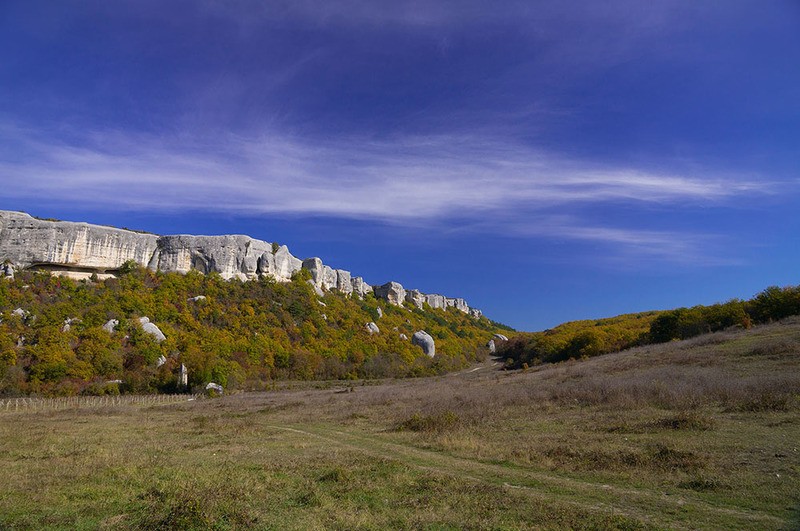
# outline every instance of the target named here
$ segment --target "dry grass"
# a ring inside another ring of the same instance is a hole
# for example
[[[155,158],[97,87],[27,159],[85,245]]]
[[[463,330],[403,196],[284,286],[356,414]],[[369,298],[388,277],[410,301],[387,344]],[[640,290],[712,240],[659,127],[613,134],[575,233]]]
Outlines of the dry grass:
[[[797,528],[800,503],[800,321],[697,337],[689,341],[640,348],[618,354],[509,373],[487,363],[477,370],[428,379],[365,382],[285,383],[280,391],[234,395],[216,400],[150,407],[131,405],[113,408],[0,414],[0,463],[8,478],[0,497],[0,527],[35,528],[243,529],[248,528],[553,528]]]

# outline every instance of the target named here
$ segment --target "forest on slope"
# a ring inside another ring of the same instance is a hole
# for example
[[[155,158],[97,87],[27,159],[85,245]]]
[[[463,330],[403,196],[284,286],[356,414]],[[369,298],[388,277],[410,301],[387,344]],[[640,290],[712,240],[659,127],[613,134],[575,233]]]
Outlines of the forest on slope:
[[[399,307],[369,295],[360,300],[331,291],[320,298],[308,281],[310,274],[306,269],[296,273],[291,282],[281,283],[265,278],[250,281],[224,280],[217,274],[203,275],[194,271],[184,274],[155,272],[130,264],[118,279],[76,281],[42,272],[21,272],[13,279],[0,280],[0,395],[63,395],[112,393],[173,392],[179,390],[178,374],[181,363],[188,368],[189,389],[213,381],[231,389],[263,389],[276,379],[344,379],[425,376],[462,368],[487,356],[487,343],[496,331],[509,329],[484,317],[476,318],[455,309],[418,308],[409,303]],[[430,358],[410,340],[415,332],[424,330],[435,340],[437,356]],[[161,342],[145,331],[138,320],[146,316],[167,337]],[[112,332],[102,327],[111,320],[119,322]],[[381,331],[372,334],[366,327],[373,321]]]
[[[508,368],[519,368],[574,359],[582,359],[623,350],[637,346],[685,339],[734,327],[749,328],[753,325],[767,323],[800,314],[800,286],[777,287],[772,285],[749,300],[733,299],[724,303],[663,311],[654,311],[621,315],[611,318],[568,322],[551,329],[539,332],[517,334],[499,347],[497,354],[505,358]]]

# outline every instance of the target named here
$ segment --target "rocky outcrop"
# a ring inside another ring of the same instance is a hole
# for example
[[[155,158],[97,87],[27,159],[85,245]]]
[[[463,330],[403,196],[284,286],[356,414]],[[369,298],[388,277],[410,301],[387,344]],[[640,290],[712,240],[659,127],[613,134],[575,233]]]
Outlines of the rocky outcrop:
[[[13,277],[14,272],[27,269],[45,270],[55,274],[79,279],[95,277],[102,279],[118,275],[122,267],[130,261],[153,270],[185,273],[194,269],[204,274],[216,273],[225,279],[253,279],[263,276],[269,276],[280,282],[289,281],[296,272],[306,268],[311,274],[311,282],[320,297],[327,291],[334,290],[361,298],[370,293],[394,305],[402,306],[406,301],[421,309],[427,304],[434,309],[453,307],[480,318],[480,311],[470,308],[464,299],[425,294],[417,290],[407,290],[396,281],[374,287],[348,271],[325,265],[320,258],[298,259],[291,254],[287,247],[241,235],[204,236],[182,235],[158,235],[83,223],[38,219],[21,212],[0,211],[0,276]]]
[[[72,270],[75,277],[83,273],[88,277],[93,273],[113,273],[129,259],[146,266],[157,249],[158,236],[125,230],[82,223],[40,220],[19,212],[0,211],[0,262],[7,260],[18,270],[35,267],[55,272]]]
[[[418,308],[422,309],[425,302],[426,296],[418,290],[415,289],[411,290],[407,290],[405,296],[405,300],[412,303]]]
[[[380,286],[376,286],[373,288],[376,297],[387,300],[391,304],[399,306],[405,301],[406,296],[406,292],[402,285],[396,282],[389,282]]]
[[[433,309],[446,309],[446,299],[444,296],[436,294],[429,294],[425,296],[427,304]]]
[[[311,284],[318,288],[322,288],[323,284],[323,264],[321,259],[316,257],[304,259],[300,267],[309,271],[311,275]]]
[[[421,347],[426,355],[430,357],[435,357],[435,343],[433,338],[427,332],[423,331],[418,331],[413,334],[412,339],[413,344]]]
[[[459,310],[468,314],[469,310],[469,306],[463,298],[446,298],[445,301],[447,307],[454,307]]]

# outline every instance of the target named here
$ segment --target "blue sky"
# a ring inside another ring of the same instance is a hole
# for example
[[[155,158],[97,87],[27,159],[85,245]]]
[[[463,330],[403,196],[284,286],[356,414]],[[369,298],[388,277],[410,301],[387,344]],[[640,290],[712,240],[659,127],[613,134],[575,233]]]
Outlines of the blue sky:
[[[373,284],[395,279],[410,288],[465,297],[490,317],[524,330],[539,330],[565,321],[749,297],[769,285],[800,284],[800,3],[793,0],[703,2],[618,0],[605,2],[505,1],[118,1],[45,2],[4,0],[0,9],[0,207],[46,217],[95,222],[165,233],[242,234],[287,244],[297,257],[320,256],[326,263],[353,271]]]

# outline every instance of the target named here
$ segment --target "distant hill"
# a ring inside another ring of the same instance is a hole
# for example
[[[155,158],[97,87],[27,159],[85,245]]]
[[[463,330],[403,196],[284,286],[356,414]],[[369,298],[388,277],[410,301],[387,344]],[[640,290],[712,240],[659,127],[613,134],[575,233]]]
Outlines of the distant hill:
[[[611,318],[569,322],[543,332],[521,333],[512,337],[509,342],[500,344],[496,354],[505,358],[508,368],[521,368],[543,363],[585,358],[619,351],[636,346],[686,339],[706,333],[715,332],[734,327],[748,328],[754,324],[767,323],[800,314],[800,286],[777,287],[773,285],[746,302],[735,298],[725,303],[664,311],[655,311],[622,315]]]

